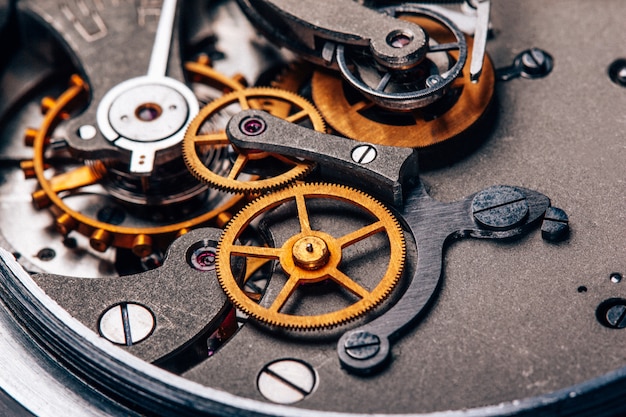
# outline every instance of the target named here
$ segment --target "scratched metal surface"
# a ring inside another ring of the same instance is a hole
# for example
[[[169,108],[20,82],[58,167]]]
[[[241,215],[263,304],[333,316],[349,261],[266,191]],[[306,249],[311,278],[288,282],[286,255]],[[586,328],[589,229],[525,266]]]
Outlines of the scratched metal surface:
[[[540,191],[570,215],[572,234],[567,241],[555,245],[542,240],[539,231],[513,242],[465,240],[454,243],[445,251],[443,284],[428,315],[395,345],[390,367],[377,377],[353,377],[339,369],[334,342],[306,340],[306,344],[278,341],[254,326],[246,326],[218,355],[205,364],[211,372],[209,378],[198,369],[186,375],[242,397],[263,400],[256,389],[256,376],[262,364],[279,356],[306,357],[321,375],[317,391],[295,407],[348,412],[421,413],[485,406],[539,395],[586,381],[626,365],[623,347],[626,330],[611,330],[600,325],[594,314],[599,303],[610,297],[626,297],[626,282],[612,283],[608,276],[613,272],[626,273],[626,168],[625,107],[626,90],[611,83],[605,71],[613,60],[624,55],[623,40],[626,36],[623,20],[626,9],[621,1],[534,1],[493,3],[492,16],[494,35],[486,47],[496,67],[507,66],[518,52],[535,45],[554,55],[555,69],[546,79],[532,80],[518,79],[497,85],[496,123],[481,146],[465,158],[445,167],[421,172],[432,196],[443,201],[454,201],[494,184],[512,184]]]
[[[229,375],[214,382],[224,390],[260,399],[254,381],[262,363],[283,356],[311,358],[320,376],[318,390],[296,406],[307,408],[352,412],[432,412],[490,405],[543,394],[594,378],[626,364],[622,348],[626,333],[601,326],[594,315],[598,304],[609,297],[626,297],[626,283],[613,284],[609,279],[611,272],[626,272],[626,211],[625,182],[626,140],[624,136],[626,90],[613,84],[605,73],[612,60],[625,55],[620,41],[626,34],[621,18],[625,11],[622,2],[533,2],[494,2],[492,13],[494,36],[487,49],[497,68],[509,65],[516,54],[535,45],[554,55],[555,69],[547,78],[535,80],[519,79],[497,84],[497,119],[492,133],[475,152],[452,165],[421,173],[434,198],[451,202],[494,184],[512,184],[538,190],[551,198],[553,205],[565,209],[570,216],[572,232],[568,241],[557,244],[545,242],[537,231],[517,241],[503,243],[468,239],[452,244],[445,253],[443,286],[429,315],[394,347],[391,367],[375,377],[356,378],[339,370],[334,343],[312,345],[277,341],[258,329],[246,328],[231,341],[213,363],[206,364],[212,375]],[[254,342],[254,363],[248,361],[245,353]]]

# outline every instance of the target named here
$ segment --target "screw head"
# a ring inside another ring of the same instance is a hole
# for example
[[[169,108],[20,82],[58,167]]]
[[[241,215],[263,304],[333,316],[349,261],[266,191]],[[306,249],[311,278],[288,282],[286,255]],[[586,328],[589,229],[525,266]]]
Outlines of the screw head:
[[[84,140],[88,140],[92,139],[96,136],[97,132],[97,129],[92,125],[83,125],[78,128],[78,132],[77,132],[79,137]]]
[[[609,76],[612,82],[622,87],[626,87],[626,59],[622,58],[616,60],[609,66],[608,71]]]
[[[626,300],[621,298],[612,298],[604,301],[599,305],[596,311],[596,316],[599,322],[606,327],[613,329],[622,329],[626,328]]]
[[[626,328],[626,305],[622,304],[618,304],[613,306],[608,309],[605,316],[608,324],[617,329]]]
[[[542,239],[555,242],[564,240],[569,235],[569,222],[568,217],[564,210],[556,207],[549,207],[546,211],[541,228]]]
[[[156,321],[152,312],[146,307],[137,303],[123,302],[111,307],[104,311],[99,320],[99,331],[102,336],[113,343],[127,346],[131,346],[144,340],[153,333],[156,325]]]
[[[361,145],[354,148],[351,153],[351,156],[354,162],[361,164],[367,164],[372,162],[376,159],[377,155],[377,151],[374,146],[369,144],[364,144],[366,145]]]
[[[254,136],[262,134],[266,130],[267,126],[265,121],[259,117],[255,116],[251,117],[248,117],[242,120],[239,127],[241,132],[249,136]]]
[[[281,359],[269,363],[261,370],[257,378],[257,387],[260,393],[268,400],[279,404],[292,404],[301,401],[315,390],[317,383],[317,375],[313,367],[304,361],[293,359]]]
[[[482,191],[474,197],[471,208],[475,220],[484,227],[496,230],[508,230],[518,226],[525,220],[529,212],[529,207],[528,202],[524,194],[513,187],[507,186],[493,186]]]
[[[553,65],[553,59],[551,55],[544,51],[538,48],[532,48],[525,51],[520,54],[521,75],[527,78],[537,78],[546,76],[552,71]]]
[[[346,352],[351,358],[359,360],[366,360],[375,356],[380,350],[380,346],[381,342],[378,336],[369,332],[363,331],[358,331],[351,334],[346,340],[344,344],[344,348]]]
[[[440,75],[432,75],[427,78],[425,82],[427,87],[431,88],[442,84],[444,80],[443,79]]]

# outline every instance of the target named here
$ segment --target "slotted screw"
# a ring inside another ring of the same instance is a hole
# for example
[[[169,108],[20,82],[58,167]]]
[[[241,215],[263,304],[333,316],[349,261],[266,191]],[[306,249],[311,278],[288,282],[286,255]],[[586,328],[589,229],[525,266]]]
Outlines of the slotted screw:
[[[375,356],[380,350],[380,346],[381,342],[379,337],[377,335],[363,331],[357,331],[359,332],[352,333],[344,343],[344,348],[347,354],[354,359],[361,360],[366,360]]]
[[[507,230],[515,227],[522,223],[528,215],[529,211],[528,201],[523,193],[512,187],[508,186],[493,186],[478,193],[474,198],[472,202],[472,213],[476,221],[481,225],[487,228],[498,230]]]

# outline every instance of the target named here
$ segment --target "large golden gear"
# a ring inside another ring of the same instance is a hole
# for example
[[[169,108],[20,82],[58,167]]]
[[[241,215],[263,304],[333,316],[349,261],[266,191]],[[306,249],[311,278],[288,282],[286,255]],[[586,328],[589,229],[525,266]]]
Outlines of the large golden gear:
[[[362,315],[381,303],[392,292],[400,277],[405,263],[405,242],[402,230],[396,218],[380,202],[360,191],[340,185],[317,183],[305,184],[301,183],[263,196],[246,206],[229,222],[218,244],[216,267],[218,279],[229,299],[233,304],[258,321],[274,326],[295,329],[312,329],[327,328],[345,323]],[[389,244],[389,260],[383,276],[371,291],[339,270],[344,249],[379,233],[385,233]],[[231,257],[258,258],[278,261],[287,278],[285,285],[267,308],[246,295],[231,268]],[[331,279],[342,288],[360,299],[346,308],[317,315],[298,315],[282,312],[281,309],[299,286]],[[296,215],[300,228],[280,247],[263,247],[239,245],[236,240],[255,218],[281,205],[295,202]],[[306,202],[315,199],[327,199],[347,203],[372,217],[374,221],[338,238],[324,231],[312,229]]]
[[[89,87],[79,76],[73,75],[70,81],[70,87],[56,99],[47,97],[42,100],[42,106],[45,116],[40,129],[28,129],[25,136],[25,144],[33,146],[33,160],[23,161],[21,165],[27,178],[37,178],[40,188],[32,194],[34,204],[38,209],[49,208],[55,217],[55,225],[58,232],[65,236],[74,231],[88,237],[92,248],[103,253],[110,247],[131,249],[134,254],[140,257],[147,256],[156,248],[165,248],[178,236],[193,228],[213,223],[222,228],[231,217],[230,211],[235,211],[243,202],[242,197],[234,196],[228,198],[217,207],[187,220],[160,226],[146,227],[131,227],[109,224],[75,210],[68,206],[63,200],[62,195],[98,183],[107,173],[106,163],[99,161],[94,161],[49,178],[46,171],[50,167],[45,157],[52,133],[60,121],[69,118],[72,111],[78,108],[86,99]],[[229,78],[215,71],[202,58],[198,62],[190,62],[185,65],[188,73],[199,82],[204,82],[224,92],[246,88],[237,77]]]
[[[384,109],[363,97],[351,101],[346,92],[349,88],[338,74],[320,70],[314,72],[312,79],[312,96],[314,102],[330,126],[343,135],[356,140],[383,145],[420,148],[427,147],[453,138],[466,131],[484,114],[493,96],[495,80],[494,68],[487,54],[484,59],[482,75],[477,83],[471,82],[467,64],[462,75],[452,83],[451,92],[459,95],[454,102],[441,110],[435,110],[434,114],[429,114],[429,109],[420,109],[404,112]],[[455,41],[454,36],[442,25],[430,19],[409,15],[399,15],[398,17],[418,24],[424,28],[431,38],[442,44]],[[467,37],[468,55],[472,56],[473,39]],[[450,55],[454,57],[458,56],[458,51],[449,51]]]
[[[273,115],[295,123],[307,123],[315,130],[324,132],[326,128],[324,120],[314,106],[305,99],[291,92],[272,88],[261,87],[235,91],[216,100],[204,107],[189,125],[183,141],[183,157],[188,168],[197,178],[219,189],[230,192],[251,194],[280,188],[304,176],[314,167],[313,163],[266,152],[235,150],[236,158],[225,177],[223,172],[216,172],[204,165],[200,155],[205,147],[227,147],[230,143],[224,130],[205,132],[201,130],[207,122],[229,106],[238,105],[239,110],[254,109],[264,110]],[[284,172],[264,178],[238,178],[245,170],[247,163],[263,160],[263,164],[271,164],[272,158],[285,165]]]

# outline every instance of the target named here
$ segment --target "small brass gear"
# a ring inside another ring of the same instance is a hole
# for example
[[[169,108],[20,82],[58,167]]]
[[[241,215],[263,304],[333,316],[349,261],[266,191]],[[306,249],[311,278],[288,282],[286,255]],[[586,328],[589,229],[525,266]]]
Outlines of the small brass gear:
[[[484,114],[493,96],[495,81],[495,72],[489,57],[485,56],[481,78],[477,83],[471,82],[468,67],[464,68],[462,75],[454,81],[448,94],[450,102],[446,102],[446,96],[429,108],[407,111],[397,111],[384,109],[356,93],[350,94],[350,88],[338,74],[320,70],[315,71],[312,78],[312,96],[314,102],[330,126],[341,134],[356,140],[383,145],[420,148],[428,147],[455,137],[467,130]],[[453,42],[455,38],[442,24],[430,19],[410,14],[398,14],[398,18],[408,20],[417,24],[424,28],[431,38],[442,44]],[[473,38],[467,38],[468,53],[471,57],[473,46]],[[454,58],[459,54],[457,50],[448,52]]]
[[[361,316],[378,305],[392,292],[402,273],[405,260],[405,242],[403,232],[397,220],[386,207],[372,197],[360,191],[340,185],[320,183],[300,183],[278,191],[262,196],[245,207],[229,222],[218,244],[216,267],[219,282],[232,303],[253,318],[268,325],[292,329],[313,329],[328,328],[342,324]],[[258,258],[278,261],[283,272],[287,277],[285,284],[273,300],[263,300],[262,305],[249,298],[237,281],[231,267],[231,257]],[[263,247],[239,245],[236,240],[254,219],[284,204],[296,204],[292,216],[297,218],[300,227],[279,247]],[[361,281],[363,277],[352,278],[340,270],[345,268],[341,261],[346,249],[378,234],[385,234],[389,247],[388,262],[381,277],[374,276],[373,290],[367,289]],[[298,289],[302,288],[306,298],[306,285],[329,280],[334,281],[341,290],[359,299],[345,308],[316,315],[300,315],[281,310]],[[342,202],[366,214],[368,223],[338,238],[330,234],[335,230],[315,230],[310,219],[310,205],[315,203],[321,201]],[[267,302],[269,307],[262,306]]]
[[[92,161],[50,177],[48,169],[52,168],[45,157],[52,133],[59,122],[69,118],[72,111],[79,109],[88,97],[89,88],[85,81],[75,74],[71,78],[69,88],[56,99],[47,97],[42,100],[42,107],[45,113],[44,121],[39,129],[28,129],[25,136],[25,142],[33,147],[33,159],[22,161],[21,166],[27,178],[37,178],[40,187],[32,195],[35,207],[39,209],[49,208],[55,217],[55,227],[64,237],[74,230],[90,238],[90,246],[97,251],[104,252],[110,247],[129,249],[138,257],[148,256],[155,248],[164,249],[178,236],[193,228],[213,222],[221,228],[231,217],[230,211],[234,212],[242,205],[243,199],[239,196],[224,196],[217,207],[189,219],[156,226],[140,227],[121,226],[102,221],[92,216],[73,209],[64,202],[64,196],[98,183],[107,175],[107,164],[102,161]],[[215,71],[201,59],[196,62],[189,62],[185,65],[189,75],[222,91],[242,90],[246,87],[236,78],[229,78]]]
[[[255,109],[264,110],[273,115],[295,123],[306,125],[318,131],[326,131],[325,122],[315,107],[305,99],[293,93],[275,88],[260,87],[235,91],[216,100],[204,107],[189,125],[183,141],[183,157],[188,168],[197,178],[219,189],[230,192],[252,194],[280,188],[304,176],[314,167],[313,163],[266,152],[240,150],[233,148],[235,154],[233,163],[226,174],[205,166],[201,157],[203,150],[209,147],[221,147],[230,145],[224,129],[219,129],[208,132],[203,132],[203,126],[213,118],[223,119],[220,113],[234,105],[238,110]],[[246,172],[246,166],[261,160],[264,167],[282,165],[279,174],[273,173],[264,178],[240,178],[241,174]]]

